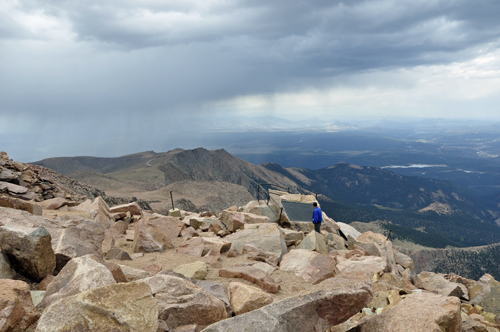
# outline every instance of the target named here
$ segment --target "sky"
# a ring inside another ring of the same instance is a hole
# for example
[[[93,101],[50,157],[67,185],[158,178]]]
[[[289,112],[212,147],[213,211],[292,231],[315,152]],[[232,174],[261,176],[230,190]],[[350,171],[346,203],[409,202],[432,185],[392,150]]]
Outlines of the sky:
[[[500,2],[496,0],[398,0],[303,1],[219,0],[1,0],[0,5],[0,150],[6,150],[13,159],[31,161],[57,156],[93,155],[112,156],[152,149],[182,146],[188,136],[195,144],[202,145],[204,137],[199,137],[193,119],[239,116],[272,116],[298,120],[316,117],[327,120],[354,121],[371,117],[387,118],[400,117],[500,120]]]

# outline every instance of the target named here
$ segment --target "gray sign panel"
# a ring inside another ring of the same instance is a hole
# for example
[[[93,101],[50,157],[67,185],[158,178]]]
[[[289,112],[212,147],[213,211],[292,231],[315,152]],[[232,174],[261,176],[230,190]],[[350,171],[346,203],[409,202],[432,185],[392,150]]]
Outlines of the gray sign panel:
[[[312,222],[312,215],[314,207],[313,207],[312,203],[305,203],[286,201],[282,200],[282,204],[287,215],[291,221],[306,222]]]

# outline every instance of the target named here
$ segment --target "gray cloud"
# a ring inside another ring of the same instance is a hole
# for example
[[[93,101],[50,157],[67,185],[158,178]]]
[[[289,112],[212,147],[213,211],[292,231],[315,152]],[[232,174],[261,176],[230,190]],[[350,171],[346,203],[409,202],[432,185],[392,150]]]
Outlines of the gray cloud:
[[[337,86],[363,87],[374,85],[386,89],[409,88],[416,84],[414,78],[400,72],[414,68],[467,61],[500,48],[500,2],[493,0],[424,0],[407,1],[381,0],[317,1],[278,1],[244,0],[238,1],[196,0],[174,1],[143,0],[77,1],[68,0],[22,1],[6,0],[0,11],[0,115],[26,123],[53,128],[42,132],[48,137],[58,127],[50,124],[64,123],[69,128],[65,135],[91,129],[94,137],[121,137],[120,125],[130,131],[141,121],[161,122],[184,112],[201,113],[212,111],[205,104],[241,96],[292,93],[306,89],[326,89]],[[368,75],[381,70],[387,75]]]

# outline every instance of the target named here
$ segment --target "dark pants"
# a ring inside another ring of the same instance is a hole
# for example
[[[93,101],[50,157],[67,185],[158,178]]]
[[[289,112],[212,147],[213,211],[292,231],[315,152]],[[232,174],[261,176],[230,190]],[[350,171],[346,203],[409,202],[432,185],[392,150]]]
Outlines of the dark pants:
[[[320,230],[321,226],[321,222],[317,222],[319,223],[315,223],[314,226],[316,232],[321,233]]]

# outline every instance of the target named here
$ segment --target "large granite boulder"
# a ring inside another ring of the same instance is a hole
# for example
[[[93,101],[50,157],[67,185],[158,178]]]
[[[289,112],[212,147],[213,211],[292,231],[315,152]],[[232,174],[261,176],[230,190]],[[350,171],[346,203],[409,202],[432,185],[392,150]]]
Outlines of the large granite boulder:
[[[225,240],[232,243],[231,249],[235,248],[238,252],[242,252],[244,245],[248,243],[255,245],[266,251],[269,251],[278,254],[280,258],[287,253],[287,248],[284,236],[277,224],[269,223],[265,224],[246,224],[243,230],[240,231],[225,237]]]
[[[305,232],[292,230],[290,229],[283,228],[281,229],[284,234],[285,242],[286,240],[287,244],[296,244],[303,240],[304,238],[304,233]]]
[[[202,256],[205,248],[205,239],[202,237],[196,237],[187,240],[180,245],[176,250],[176,252],[193,256],[200,257]]]
[[[154,237],[146,223],[141,219],[137,224],[135,231],[134,239],[133,244],[133,249],[134,253],[143,252],[162,252],[165,248],[165,243],[157,238]]]
[[[368,254],[383,257],[387,258],[388,267],[389,271],[395,270],[397,269],[396,264],[395,252],[392,246],[392,242],[388,241],[384,235],[369,231],[364,233],[359,236],[355,240],[351,238],[351,240],[354,244],[354,248],[358,248],[359,246],[370,253]],[[403,258],[401,255],[399,258]]]
[[[409,295],[399,303],[381,314],[373,317],[348,331],[351,332],[362,332],[385,331],[397,332],[420,331],[437,331],[458,332],[462,332],[462,323],[460,309],[460,300],[455,297],[447,297],[431,293],[424,293],[420,292]]]
[[[478,285],[483,289],[474,292],[474,303],[476,303],[483,307],[485,311],[492,313],[500,317],[500,282],[496,281],[491,275],[487,274],[483,275],[478,282]]]
[[[239,282],[232,282],[229,284],[230,296],[230,300],[231,308],[235,315],[240,315],[250,311],[258,309],[273,302],[271,295],[255,287]]]
[[[312,291],[287,298],[241,315],[218,322],[206,328],[202,332],[227,332],[231,331],[246,332],[263,331],[274,332],[291,331],[298,332],[325,331],[345,321],[350,317],[357,313],[370,302],[372,295],[371,288],[368,282],[357,280],[353,278],[331,278],[315,286]]]
[[[107,227],[114,223],[114,219],[106,202],[100,196],[96,198],[90,206],[90,214],[91,218],[101,223]]]
[[[358,257],[354,256],[347,260],[345,259],[337,258],[338,261],[336,266],[338,270],[342,273],[346,274],[360,272],[365,274],[371,277],[375,273],[387,270],[387,260],[381,257],[369,256],[364,256]]]
[[[42,279],[47,275],[52,273],[56,264],[56,258],[51,245],[51,238],[50,234],[43,226],[38,228],[33,228],[13,223],[8,223],[0,227],[0,250],[8,256],[11,265],[17,272],[33,280],[38,281]]]
[[[56,257],[56,271],[60,271],[65,266],[67,262],[73,258],[91,254],[102,260],[103,255],[102,248],[102,243],[104,239],[105,230],[105,226],[95,221],[77,216],[61,216],[56,220],[59,224],[57,229],[48,229],[53,237],[52,244]]]
[[[198,215],[192,215],[190,216],[186,216],[183,221],[183,222],[196,230],[200,230],[205,231],[209,230],[211,224],[218,220],[214,217],[201,217]]]
[[[417,276],[419,284],[424,289],[445,296],[455,296],[459,298],[469,299],[468,292],[467,288],[463,284],[455,283],[445,279],[443,275],[430,272],[424,271]]]
[[[36,215],[41,216],[42,214],[42,207],[38,204],[30,201],[26,201],[21,199],[16,198],[7,196],[1,196],[0,194],[0,206],[2,207],[16,209],[26,211],[33,215]]]
[[[158,326],[158,309],[157,302],[152,295],[151,289],[145,282],[132,282],[128,283],[122,283],[91,289],[81,293],[61,299],[53,304],[44,311],[37,325],[36,332],[94,331],[145,332],[157,332]]]
[[[332,249],[341,250],[345,250],[346,248],[346,246],[345,239],[341,237],[341,236],[334,233],[329,233],[327,236],[327,240],[329,244],[330,245],[334,248]]]
[[[204,241],[204,245],[203,254],[201,255],[205,255],[211,250],[220,253],[228,252],[231,247],[231,242],[225,240],[217,237],[203,237]]]
[[[230,305],[227,289],[225,285],[219,282],[208,280],[193,280],[197,286],[201,288],[213,296],[219,299],[225,304],[226,310],[228,317],[232,317],[232,311]]]
[[[265,251],[261,248],[252,244],[245,244],[243,248],[242,254],[248,254],[247,258],[250,259],[268,263],[274,266],[277,266],[279,262],[279,255],[276,253],[268,251]]]
[[[169,275],[161,274],[141,280],[150,286],[153,294],[158,303],[158,318],[166,322],[170,330],[173,330],[179,326],[193,324],[204,326],[217,322],[223,319],[227,318],[227,313],[223,302],[187,280]]]
[[[153,214],[146,222],[149,227],[156,227],[157,231],[166,234],[171,239],[177,238],[181,232],[186,226],[179,218],[167,216],[157,215],[159,214]]]
[[[328,250],[324,237],[320,234],[314,231],[312,231],[305,237],[297,247],[297,249],[305,249],[317,251],[318,253],[326,255],[328,254]]]
[[[53,210],[55,210],[65,206],[71,207],[79,205],[77,202],[71,201],[66,199],[62,197],[56,197],[51,199],[45,200],[39,203],[44,209]]]
[[[337,222],[337,224],[340,228],[340,230],[344,235],[347,239],[349,235],[353,237],[355,239],[362,234],[353,227],[347,224],[341,222]]]
[[[50,283],[47,287],[44,299],[38,306],[40,308],[45,308],[54,302],[60,299],[77,294],[90,289],[111,285],[116,283],[112,273],[107,267],[97,261],[96,257],[92,255],[85,255],[87,256],[78,257],[71,260],[66,265]]]
[[[56,257],[56,271],[59,271],[70,259],[88,254],[92,254],[99,258],[103,256],[101,247],[103,242],[106,225],[91,219],[84,218],[79,216],[69,215],[60,216],[54,219],[37,216],[33,216],[26,212],[12,209],[0,208],[0,219],[8,219],[16,224],[31,228],[44,226],[51,236],[52,247]]]
[[[164,249],[168,249],[173,248],[172,239],[176,237],[177,232],[175,231],[178,229],[175,224],[176,223],[172,224],[170,220],[163,222],[159,219],[155,219],[151,220],[147,219],[144,222],[148,228],[154,240],[161,245],[163,242]]]
[[[382,234],[378,233],[375,233],[371,231],[367,231],[358,236],[356,239],[358,242],[371,243],[376,243],[381,246],[387,241],[387,237]]]
[[[396,250],[394,250],[394,252],[395,262],[400,265],[404,268],[408,268],[414,271],[415,269],[413,260],[408,256]]]
[[[289,271],[293,271],[298,276],[302,277],[307,282],[315,284],[329,278],[334,277],[337,271],[336,267],[335,260],[329,256],[320,254],[314,251],[303,249],[292,249],[288,254],[284,255],[280,265],[280,270]]]
[[[268,223],[270,222],[270,218],[266,216],[249,213],[232,211],[225,210],[220,213],[220,220],[226,227],[231,233],[241,228],[245,224],[255,224]]]
[[[0,279],[0,331],[7,332],[25,331],[40,316],[33,303],[30,293],[30,288],[28,284],[22,281],[5,279]]]

